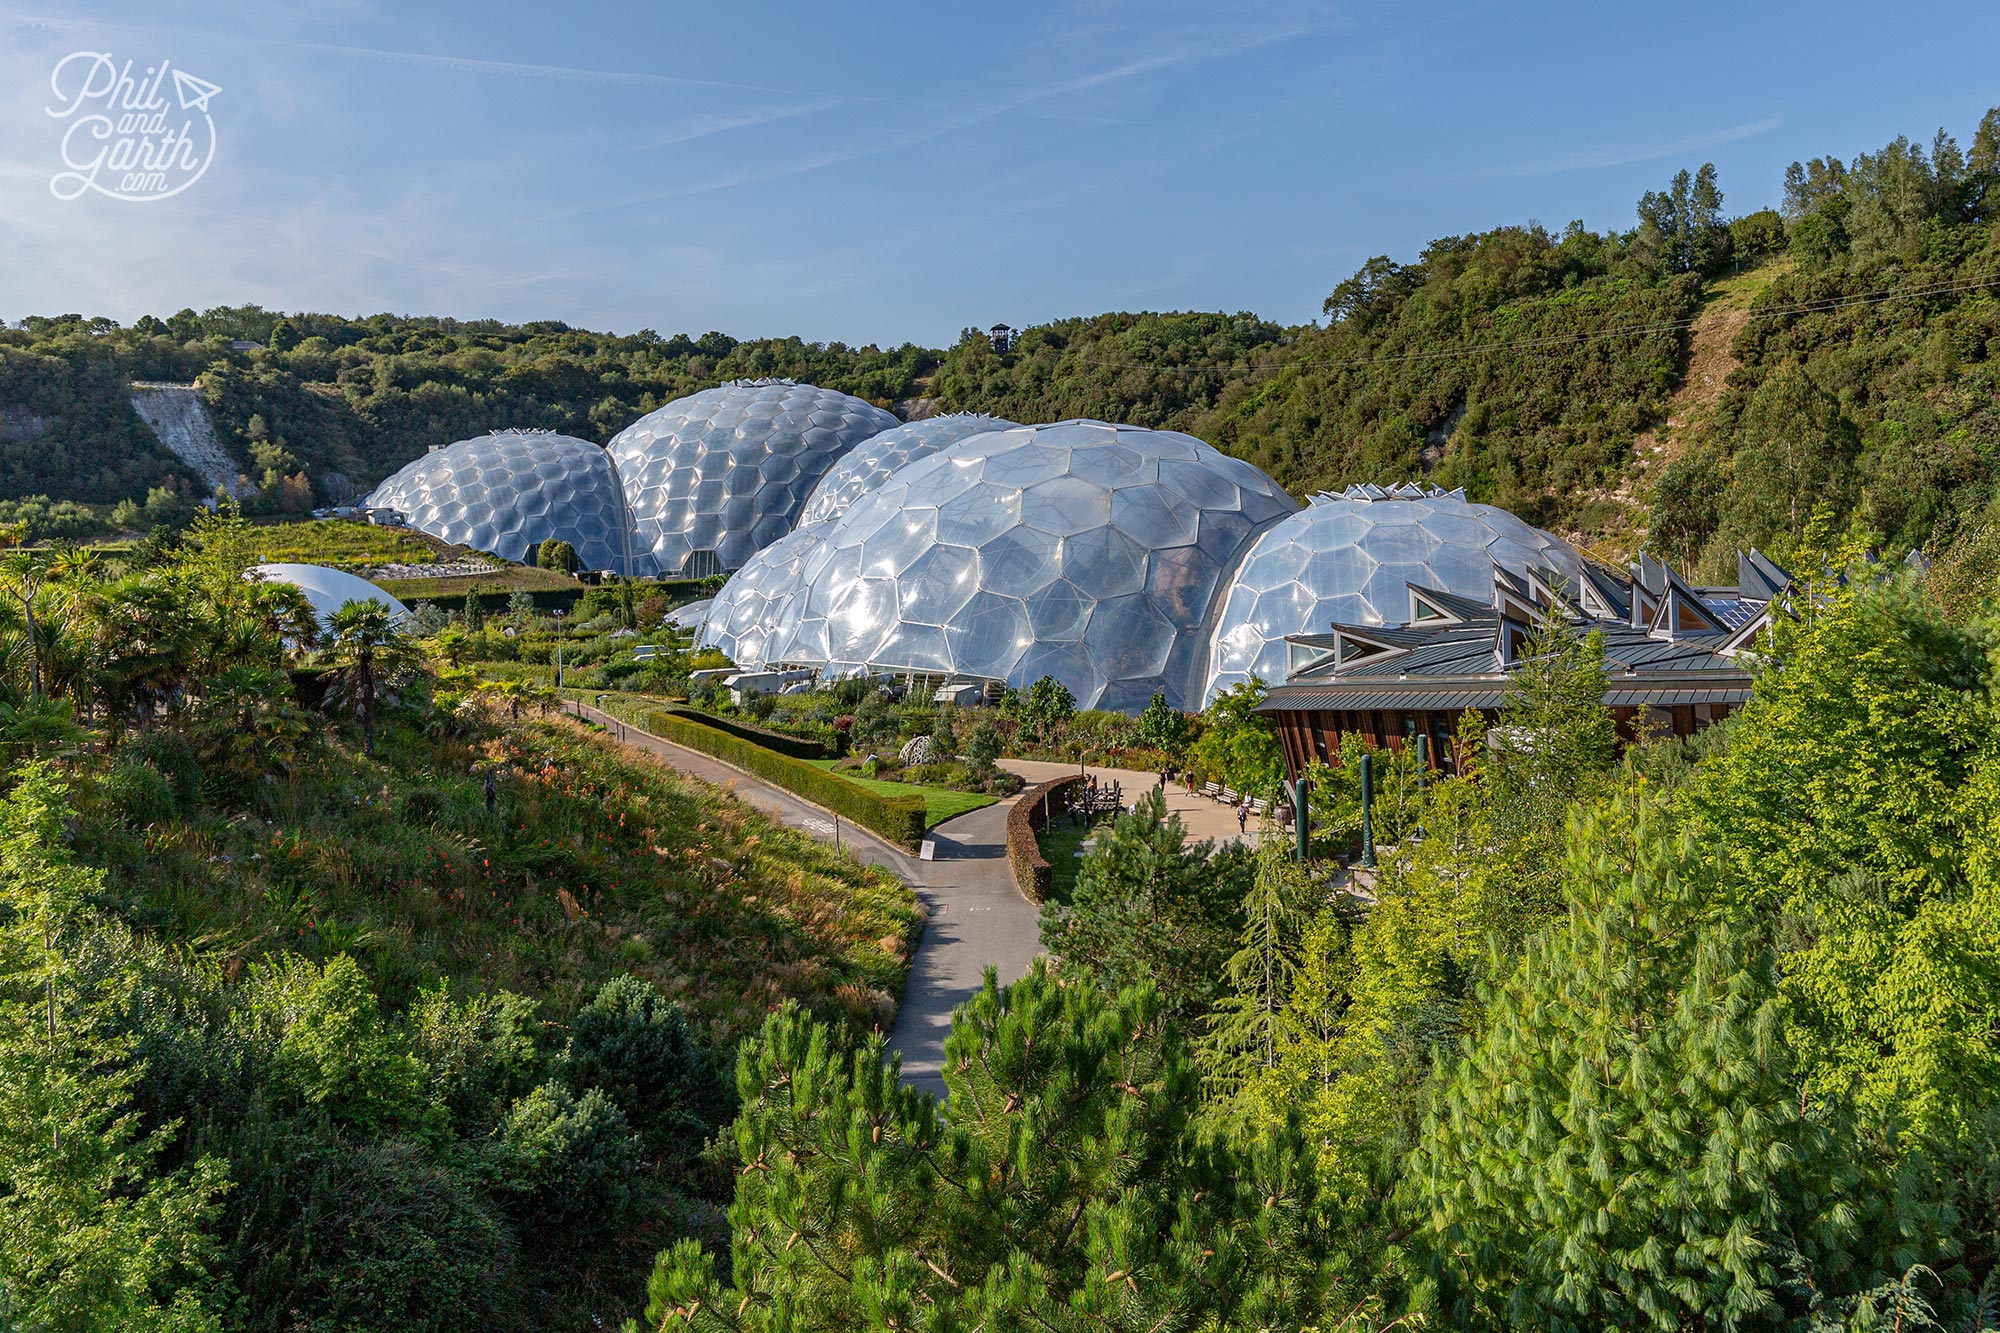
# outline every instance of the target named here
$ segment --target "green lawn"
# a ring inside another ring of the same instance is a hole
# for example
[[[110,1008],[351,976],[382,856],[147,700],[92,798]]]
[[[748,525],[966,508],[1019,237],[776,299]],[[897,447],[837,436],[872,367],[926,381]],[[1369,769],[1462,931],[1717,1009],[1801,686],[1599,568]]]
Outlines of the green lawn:
[[[1059,904],[1069,904],[1083,860],[1075,854],[1083,850],[1083,844],[1103,823],[1093,824],[1067,824],[1056,828],[1042,830],[1037,836],[1042,856],[1051,866],[1050,901]]]
[[[886,780],[865,778],[850,770],[838,772],[837,776],[855,785],[884,796],[899,796],[916,793],[924,797],[926,809],[926,830],[933,828],[947,820],[995,803],[996,798],[988,795]],[[832,772],[838,761],[829,759],[803,761]]]

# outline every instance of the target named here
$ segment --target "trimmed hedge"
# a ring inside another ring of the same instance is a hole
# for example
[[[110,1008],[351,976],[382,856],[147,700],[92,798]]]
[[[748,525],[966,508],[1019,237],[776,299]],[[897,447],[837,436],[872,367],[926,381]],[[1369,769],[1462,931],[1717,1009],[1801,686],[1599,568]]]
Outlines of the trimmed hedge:
[[[797,759],[820,759],[828,757],[826,746],[819,741],[778,732],[738,720],[710,714],[694,708],[670,705],[663,710],[665,715],[677,717],[716,729]]]
[[[883,797],[816,767],[700,721],[659,711],[647,714],[647,729],[660,737],[730,763],[875,832],[888,841],[912,851],[919,849],[925,832],[926,806],[921,795]]]
[[[1010,811],[1007,822],[1007,847],[1009,860],[1020,890],[1034,903],[1044,902],[1051,887],[1053,867],[1041,854],[1037,832],[1045,825],[1044,808],[1045,799],[1051,802],[1069,787],[1085,780],[1081,774],[1070,774],[1049,781],[1024,791]]]

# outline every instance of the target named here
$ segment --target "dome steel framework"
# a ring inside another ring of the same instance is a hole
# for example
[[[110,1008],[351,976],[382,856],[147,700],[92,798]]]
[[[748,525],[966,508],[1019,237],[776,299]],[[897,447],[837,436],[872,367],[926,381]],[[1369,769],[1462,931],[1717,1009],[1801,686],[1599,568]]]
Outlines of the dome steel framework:
[[[908,465],[860,499],[813,544],[788,591],[774,560],[772,592],[760,585],[755,595],[780,602],[765,658],[823,664],[833,674],[879,669],[1001,681],[1022,687],[1047,674],[1065,683],[1081,706],[1137,709],[1157,690],[1174,706],[1193,706],[1212,611],[1232,563],[1264,526],[1293,512],[1298,505],[1262,471],[1183,434],[1082,420],[977,434]]]
[[[1581,559],[1565,542],[1500,508],[1468,502],[1463,492],[1407,483],[1397,487],[1353,486],[1338,495],[1318,494],[1307,507],[1262,532],[1234,574],[1218,617],[1201,704],[1255,675],[1269,684],[1282,683],[1288,670],[1286,636],[1322,630],[1331,624],[1401,624],[1409,618],[1408,584],[1491,600],[1495,565],[1517,575],[1537,566],[1574,580],[1581,576]]]
[[[899,424],[891,414],[849,395],[787,380],[736,381],[675,400],[624,429],[608,445],[634,525],[641,562],[662,576],[704,576],[740,567],[759,550],[791,531],[808,496],[828,470],[856,444]]]
[[[570,543],[582,568],[630,573],[630,524],[616,474],[606,450],[587,441],[547,432],[508,430],[457,442],[419,457],[382,482],[363,503],[370,507],[396,510],[410,526],[446,541],[517,561],[532,561],[538,543],[551,537]]]

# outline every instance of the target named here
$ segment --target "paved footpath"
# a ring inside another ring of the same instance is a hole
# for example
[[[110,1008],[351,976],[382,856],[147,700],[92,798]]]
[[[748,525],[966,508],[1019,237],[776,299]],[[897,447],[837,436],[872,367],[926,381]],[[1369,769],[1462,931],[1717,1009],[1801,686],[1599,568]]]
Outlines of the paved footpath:
[[[909,884],[928,914],[889,1044],[901,1056],[904,1081],[941,1097],[944,1093],[940,1064],[953,1010],[977,992],[990,965],[1005,985],[1023,976],[1040,950],[1038,908],[1019,892],[1006,856],[1005,823],[1012,799],[946,821],[931,832],[937,859],[924,862],[846,820],[839,820],[839,841],[864,862],[886,868]],[[722,761],[665,740],[580,703],[573,706],[579,716],[605,725],[608,734],[684,773],[729,790],[755,808],[826,842],[835,840],[835,819],[829,812]]]
[[[1255,842],[1262,824],[1258,817],[1250,815],[1245,831],[1239,832],[1234,808],[1216,800],[1188,792],[1184,784],[1169,782],[1166,787],[1168,811],[1180,815],[1189,839]],[[1092,766],[1087,771],[1097,777],[1100,784],[1121,783],[1123,798],[1128,805],[1140,795],[1158,785],[1158,773]],[[1077,765],[1044,761],[1001,759],[1000,766],[1025,778],[1031,785],[1076,772]]]

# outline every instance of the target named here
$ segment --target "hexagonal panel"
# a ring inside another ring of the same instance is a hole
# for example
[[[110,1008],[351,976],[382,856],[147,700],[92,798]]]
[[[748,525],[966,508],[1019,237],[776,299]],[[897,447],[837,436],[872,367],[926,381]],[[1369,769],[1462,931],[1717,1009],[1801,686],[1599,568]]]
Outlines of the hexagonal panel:
[[[634,573],[630,522],[616,474],[606,450],[582,440],[547,432],[510,430],[461,441],[418,457],[376,487],[363,504],[399,511],[411,526],[441,539],[517,561],[532,561],[539,543],[552,537],[570,543],[584,569]]]
[[[1409,583],[1490,601],[1495,566],[1520,574],[1531,564],[1546,565],[1571,578],[1580,576],[1580,559],[1567,544],[1498,508],[1468,502],[1462,494],[1407,486],[1393,490],[1356,486],[1338,496],[1318,495],[1307,508],[1269,527],[1254,541],[1230,583],[1212,637],[1202,702],[1255,674],[1269,683],[1282,682],[1288,669],[1285,635],[1324,631],[1332,624],[1402,623],[1407,619]]]
[[[762,544],[792,528],[810,492],[836,462],[859,442],[897,426],[894,416],[851,396],[785,380],[736,381],[673,401],[618,433],[609,447],[640,542],[660,574],[677,575],[692,551],[713,551],[725,569],[743,566]],[[696,500],[691,514],[669,513],[665,501],[692,494]],[[724,514],[723,500],[731,496],[749,497],[751,520],[745,523],[741,506]]]
[[[1016,427],[1016,423],[978,414],[953,414],[912,422],[888,429],[863,441],[838,460],[818,482],[799,514],[800,525],[840,517],[863,495],[879,487],[905,465],[938,452],[973,435]]]

